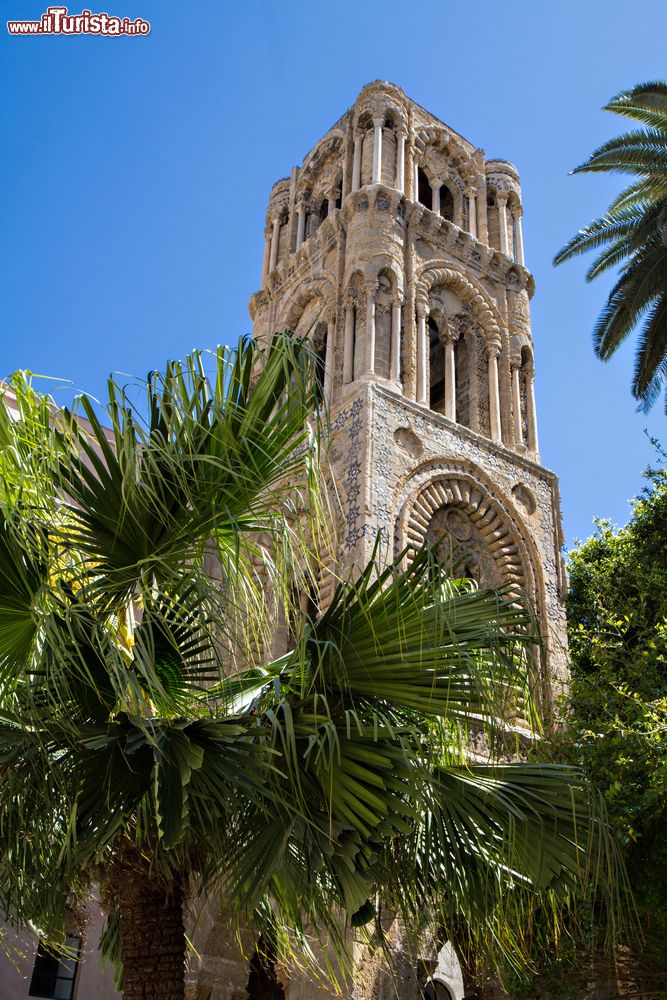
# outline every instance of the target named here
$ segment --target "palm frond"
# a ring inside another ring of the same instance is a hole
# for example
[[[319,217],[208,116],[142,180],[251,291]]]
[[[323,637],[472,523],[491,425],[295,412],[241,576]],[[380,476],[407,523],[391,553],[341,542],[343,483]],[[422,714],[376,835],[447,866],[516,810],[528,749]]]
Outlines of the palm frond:
[[[637,260],[629,263],[610,292],[607,303],[602,311],[594,329],[593,337],[596,354],[603,360],[608,359],[622,342],[632,331],[645,310],[650,306],[651,302],[663,292],[667,281],[667,251],[657,236],[647,243],[646,252]]]
[[[654,81],[637,85],[629,90],[622,91],[614,97],[605,105],[604,109],[639,121],[650,127],[663,131],[667,130],[667,84],[663,81]]]

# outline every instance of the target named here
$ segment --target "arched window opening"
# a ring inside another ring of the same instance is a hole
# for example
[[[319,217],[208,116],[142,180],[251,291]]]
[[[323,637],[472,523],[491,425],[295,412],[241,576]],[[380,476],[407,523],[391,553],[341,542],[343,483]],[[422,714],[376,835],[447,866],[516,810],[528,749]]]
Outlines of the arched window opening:
[[[374,127],[372,119],[368,112],[360,118],[358,128],[361,139],[361,146],[360,183],[362,187],[371,183],[374,147]]]
[[[418,201],[429,209],[432,209],[432,191],[430,183],[424,171],[420,168],[418,168]]]
[[[305,215],[304,230],[304,242],[308,240],[311,235],[313,224],[313,213],[310,211],[306,211]]]
[[[487,196],[487,220],[489,245],[497,249],[501,247],[500,225],[499,214],[497,208],[496,190],[490,190]]]
[[[327,333],[327,325],[320,322],[315,331],[312,340],[313,347],[316,353],[316,365],[315,372],[317,397],[320,404],[324,399],[324,390],[326,367]]]
[[[454,198],[451,191],[447,185],[442,185],[440,189],[440,213],[442,217],[449,221],[454,222]]]
[[[285,1000],[285,993],[282,985],[277,978],[275,966],[275,950],[267,946],[263,938],[260,938],[258,945],[250,961],[247,989],[248,1000]]]
[[[288,220],[286,213],[281,213],[279,220],[279,227],[277,237],[277,252],[276,263],[284,260],[289,253],[289,228],[287,224]]]
[[[456,418],[458,423],[467,427],[471,426],[470,420],[471,408],[470,392],[471,386],[470,374],[469,351],[466,339],[462,335],[455,344],[454,350],[456,379]]]
[[[425,985],[421,993],[423,1000],[454,1000],[452,994],[446,985],[436,980],[430,979]]]
[[[348,292],[349,300],[353,306],[352,347],[350,362],[351,362],[351,377],[350,381],[354,381],[362,377],[366,369],[366,363],[364,355],[365,337],[364,337],[366,317],[366,298],[363,275],[359,272],[355,272],[351,279]]]
[[[321,224],[327,217],[329,212],[329,208],[328,199],[324,198],[320,206],[319,211],[319,223]]]
[[[522,439],[524,443],[529,443],[528,410],[529,403],[528,396],[528,392],[529,372],[532,367],[532,355],[530,349],[525,345],[521,350],[521,364],[519,372],[519,392],[520,412],[519,417],[522,434]]]
[[[382,378],[391,378],[391,349],[392,311],[394,296],[395,279],[391,271],[384,269],[378,273],[378,283],[376,299],[375,326],[375,349],[374,368],[376,375]]]
[[[429,337],[429,363],[430,385],[429,405],[431,409],[439,412],[443,412],[445,397],[445,357],[444,346],[442,342],[437,324],[433,318],[429,317],[428,323]]]
[[[335,208],[339,210],[342,206],[342,178],[336,186]]]

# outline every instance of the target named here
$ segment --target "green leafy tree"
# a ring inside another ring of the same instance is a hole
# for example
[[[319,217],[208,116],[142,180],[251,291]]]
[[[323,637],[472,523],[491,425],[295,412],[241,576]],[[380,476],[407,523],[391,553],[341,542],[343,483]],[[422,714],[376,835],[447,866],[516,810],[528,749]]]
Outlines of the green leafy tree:
[[[621,834],[637,905],[643,919],[667,937],[667,751],[667,542],[667,474],[664,469],[650,474],[648,487],[634,503],[632,517],[626,527],[618,530],[601,521],[596,534],[570,554],[569,635],[573,675],[571,706],[582,763],[604,793],[611,820]]]
[[[608,360],[638,324],[642,324],[636,356],[632,392],[645,411],[651,407],[660,393],[667,373],[667,83],[660,81],[638,85],[617,95],[604,108],[640,123],[643,127],[626,132],[597,148],[587,161],[572,172],[616,172],[633,175],[636,179],[616,197],[605,214],[577,233],[554,258],[555,265],[590,250],[601,250],[586,275],[589,282],[606,271],[621,266],[620,275],[611,290],[593,332],[594,348],[599,359]]]
[[[603,876],[614,894],[614,855],[585,777],[570,765],[468,763],[459,734],[472,724],[497,746],[508,709],[520,700],[529,712],[534,621],[510,594],[474,590],[464,581],[447,581],[429,552],[421,552],[406,570],[374,560],[355,579],[341,581],[328,608],[300,614],[292,594],[315,583],[325,500],[319,487],[316,360],[304,341],[277,335],[265,349],[246,341],[231,355],[220,349],[210,378],[199,353],[148,378],[144,410],[134,408],[129,393],[110,381],[106,430],[88,398],[81,399],[82,418],[55,408],[18,375],[13,385],[19,419],[12,418],[7,395],[0,411],[0,902],[5,917],[19,926],[31,921],[56,943],[66,910],[98,882],[113,911],[105,946],[122,960],[126,1000],[182,1000],[184,993],[184,909],[192,892],[203,894],[270,939],[272,950],[288,949],[305,929],[320,928],[343,958],[347,928],[373,919],[375,894],[408,921],[427,911],[465,947],[505,954],[518,968],[525,950],[522,929],[536,905],[548,906],[554,935],[584,871]],[[293,648],[273,662],[262,656],[285,609],[293,622]]]
[[[561,731],[548,743],[549,756],[581,767],[604,797],[609,820],[623,852],[641,934],[626,940],[613,962],[603,961],[597,945],[607,926],[604,902],[593,892],[590,897],[588,918],[573,927],[561,943],[555,964],[547,963],[546,980],[557,993],[572,987],[576,996],[593,980],[625,995],[664,996],[667,989],[667,777],[667,471],[649,471],[646,489],[633,503],[632,518],[621,530],[601,520],[593,537],[575,547],[569,556],[570,587],[567,605],[571,671],[571,684]]]

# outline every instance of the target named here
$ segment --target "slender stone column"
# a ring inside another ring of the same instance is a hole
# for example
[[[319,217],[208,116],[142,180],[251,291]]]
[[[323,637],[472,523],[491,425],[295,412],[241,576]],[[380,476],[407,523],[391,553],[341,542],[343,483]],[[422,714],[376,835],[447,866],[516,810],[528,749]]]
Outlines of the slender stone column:
[[[465,193],[468,201],[469,232],[476,239],[477,237],[477,219],[476,196],[474,189],[467,189]]]
[[[516,262],[523,266],[524,266],[524,254],[522,228],[522,209],[518,206],[514,206],[513,213],[515,224],[515,232],[516,236],[515,255]]]
[[[281,224],[279,218],[275,218],[273,222],[271,241],[270,253],[269,272],[273,271],[276,265],[278,256],[280,233]]]
[[[304,203],[300,202],[297,207],[297,217],[298,221],[297,228],[296,249],[297,253],[305,239],[306,207]]]
[[[361,176],[361,168],[362,148],[363,136],[358,133],[355,137],[354,144],[353,169],[352,174],[352,183],[351,190],[352,192],[356,191],[360,188]]]
[[[395,187],[403,195],[405,187],[404,179],[405,171],[405,153],[406,133],[402,130],[398,130],[397,135],[396,164],[396,170]]]
[[[381,183],[382,167],[382,131],[384,123],[384,116],[374,116],[373,120],[374,128],[374,144],[373,155],[372,184],[376,184]]]
[[[331,191],[328,196],[328,215],[332,216],[336,210],[336,191]]]
[[[502,253],[508,255],[508,242],[507,219],[506,209],[507,201],[507,195],[500,193],[496,195],[496,200],[499,223],[500,249]]]
[[[351,383],[354,379],[354,338],[355,308],[352,302],[348,301],[345,308],[344,352],[343,355],[343,380],[344,384]]]
[[[367,351],[366,355],[367,363],[366,376],[373,376],[375,373],[375,343],[376,325],[375,321],[377,281],[373,281],[372,285],[367,286],[367,318],[366,330],[367,346]]]
[[[324,388],[324,400],[327,407],[331,407],[332,395],[333,373],[334,343],[336,323],[335,313],[329,317],[327,327],[327,339],[325,357]]]
[[[445,340],[445,370],[444,374],[445,384],[445,416],[452,421],[456,421],[456,377],[455,354],[455,343],[456,339],[449,331]]]
[[[514,430],[515,446],[522,447],[524,443],[523,436],[523,424],[521,408],[520,373],[521,362],[518,358],[511,361],[513,409],[514,413]]]
[[[427,384],[427,312],[426,308],[423,304],[419,303],[417,305],[417,379],[417,402],[428,405]]]
[[[488,226],[487,191],[485,178],[481,177],[477,185],[477,227],[478,239],[483,243],[489,245]]]
[[[499,384],[498,369],[498,358],[500,351],[500,347],[496,344],[488,344],[486,350],[488,365],[488,380],[490,421],[491,439],[498,442],[502,440],[501,430]]]
[[[538,440],[536,411],[534,389],[534,368],[531,366],[524,368],[526,381],[526,398],[528,446],[529,450],[535,453],[538,453]]]
[[[269,272],[269,267],[271,247],[271,230],[267,228],[265,231],[265,240],[261,280],[261,289],[265,288]]]
[[[397,298],[393,304],[392,310],[391,343],[390,378],[400,383],[401,371],[401,299]]]
[[[432,211],[436,214],[440,215],[440,185],[431,183],[432,199]]]

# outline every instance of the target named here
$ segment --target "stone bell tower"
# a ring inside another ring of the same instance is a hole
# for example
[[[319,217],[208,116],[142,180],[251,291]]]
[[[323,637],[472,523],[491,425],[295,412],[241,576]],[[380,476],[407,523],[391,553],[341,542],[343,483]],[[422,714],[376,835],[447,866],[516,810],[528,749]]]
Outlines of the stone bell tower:
[[[249,303],[257,338],[285,328],[310,336],[321,357],[323,391],[330,407],[332,430],[329,461],[343,504],[337,551],[331,557],[339,572],[367,561],[379,528],[384,530],[391,552],[445,538],[465,561],[466,572],[482,585],[504,585],[527,596],[539,616],[548,657],[547,696],[551,680],[565,672],[564,568],[557,478],[540,464],[533,383],[533,349],[529,305],[535,284],[523,261],[521,188],[516,168],[508,161],[491,159],[391,84],[378,81],[365,86],[355,103],[270,194],[261,287]]]

